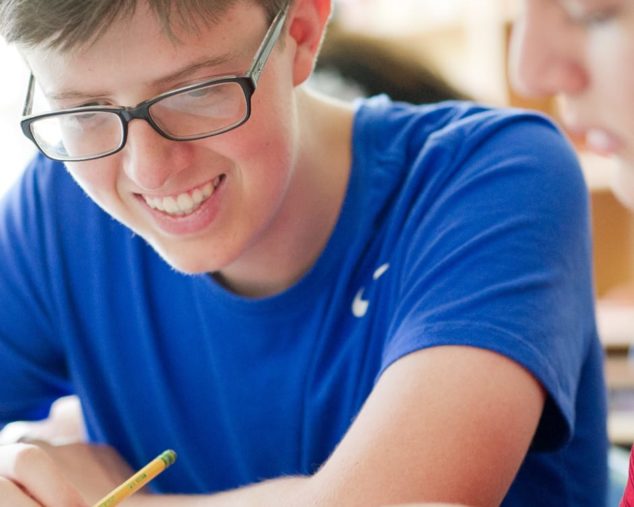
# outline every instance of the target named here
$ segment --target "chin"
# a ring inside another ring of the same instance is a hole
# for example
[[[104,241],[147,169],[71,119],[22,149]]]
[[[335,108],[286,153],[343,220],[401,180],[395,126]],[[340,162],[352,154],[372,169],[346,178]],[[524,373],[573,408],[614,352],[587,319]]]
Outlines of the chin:
[[[619,159],[611,178],[611,187],[614,194],[622,204],[634,212],[634,161],[631,160]]]
[[[196,257],[185,255],[180,255],[165,251],[161,249],[154,247],[159,256],[173,269],[178,272],[185,275],[196,275],[209,273],[217,270],[219,268],[213,265],[214,263],[208,258],[203,259]]]

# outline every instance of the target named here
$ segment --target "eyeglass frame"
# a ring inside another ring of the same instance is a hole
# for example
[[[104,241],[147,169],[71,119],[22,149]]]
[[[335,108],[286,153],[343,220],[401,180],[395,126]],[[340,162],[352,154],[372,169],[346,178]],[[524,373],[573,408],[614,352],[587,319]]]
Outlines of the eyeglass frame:
[[[30,74],[27,93],[20,123],[23,134],[34,143],[38,150],[50,159],[67,162],[77,162],[95,160],[112,155],[120,151],[125,147],[128,137],[128,124],[134,119],[145,120],[160,136],[173,141],[194,141],[222,134],[237,128],[247,122],[251,115],[251,100],[264,67],[280,35],[286,20],[290,4],[290,0],[276,15],[269,26],[265,35],[253,59],[251,66],[243,76],[218,76],[201,82],[167,91],[134,106],[126,107],[104,106],[85,106],[72,108],[32,115],[32,111],[35,88],[35,79],[33,73]],[[246,105],[246,110],[243,118],[238,122],[220,130],[198,135],[185,137],[176,137],[164,131],[151,116],[149,112],[150,107],[162,100],[183,93],[189,92],[212,85],[225,83],[237,83],[243,91]],[[31,129],[31,125],[36,121],[52,117],[78,113],[89,113],[92,112],[108,112],[116,115],[119,119],[122,130],[120,145],[111,151],[94,156],[57,158],[49,155],[40,147]]]

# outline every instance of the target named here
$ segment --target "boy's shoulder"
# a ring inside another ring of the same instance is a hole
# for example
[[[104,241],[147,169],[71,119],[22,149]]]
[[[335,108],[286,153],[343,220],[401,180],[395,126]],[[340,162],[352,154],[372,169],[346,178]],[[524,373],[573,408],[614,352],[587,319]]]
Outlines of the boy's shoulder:
[[[372,125],[378,131],[389,132],[395,129],[408,131],[417,136],[471,134],[476,130],[482,131],[492,129],[511,123],[536,123],[556,131],[557,129],[549,118],[538,112],[514,108],[489,106],[470,101],[453,100],[430,104],[417,105],[392,101],[384,94],[359,101],[356,116],[356,123],[365,127]]]
[[[53,161],[38,153],[31,161],[14,184],[5,194],[0,203],[0,224],[12,224],[20,234],[28,236],[30,241],[40,239],[64,241],[72,243],[84,241],[86,237],[94,237],[98,230],[124,229],[120,223],[114,220],[94,202],[73,178],[62,162]]]
[[[522,156],[547,158],[552,156],[566,158],[572,167],[576,165],[574,154],[571,145],[551,119],[538,112],[514,108],[494,107],[467,101],[447,101],[433,104],[417,105],[393,101],[383,95],[360,101],[356,112],[353,141],[357,152],[362,151],[369,157],[385,160],[410,162],[443,153],[454,162],[470,159],[474,156],[489,156],[494,154],[500,158]]]
[[[27,166],[12,191],[22,207],[32,211],[40,210],[54,215],[66,212],[71,216],[82,215],[93,210],[99,209],[72,177],[63,162],[54,161],[38,153]]]

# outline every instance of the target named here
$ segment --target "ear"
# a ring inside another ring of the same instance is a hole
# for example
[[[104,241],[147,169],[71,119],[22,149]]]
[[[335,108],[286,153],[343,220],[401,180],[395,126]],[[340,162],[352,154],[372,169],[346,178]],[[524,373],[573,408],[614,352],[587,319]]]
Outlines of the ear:
[[[294,0],[289,16],[288,25],[288,34],[289,42],[294,45],[295,52],[293,63],[293,84],[296,86],[306,81],[311,74],[316,60],[327,23],[331,13],[331,0]]]

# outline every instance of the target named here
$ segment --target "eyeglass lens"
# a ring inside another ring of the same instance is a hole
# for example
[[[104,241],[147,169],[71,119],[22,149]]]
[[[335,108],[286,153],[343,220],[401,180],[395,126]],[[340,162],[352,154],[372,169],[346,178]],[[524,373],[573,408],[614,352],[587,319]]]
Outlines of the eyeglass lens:
[[[248,115],[248,106],[244,90],[235,80],[198,87],[178,93],[169,95],[153,103],[149,108],[149,114],[162,133],[172,138],[183,140],[199,138],[228,130],[242,123]],[[103,111],[85,111],[64,113],[41,118],[31,124],[30,128],[38,144],[43,151],[54,158],[69,159],[78,159],[96,157],[116,151],[122,145],[124,134],[122,119],[114,112]]]

